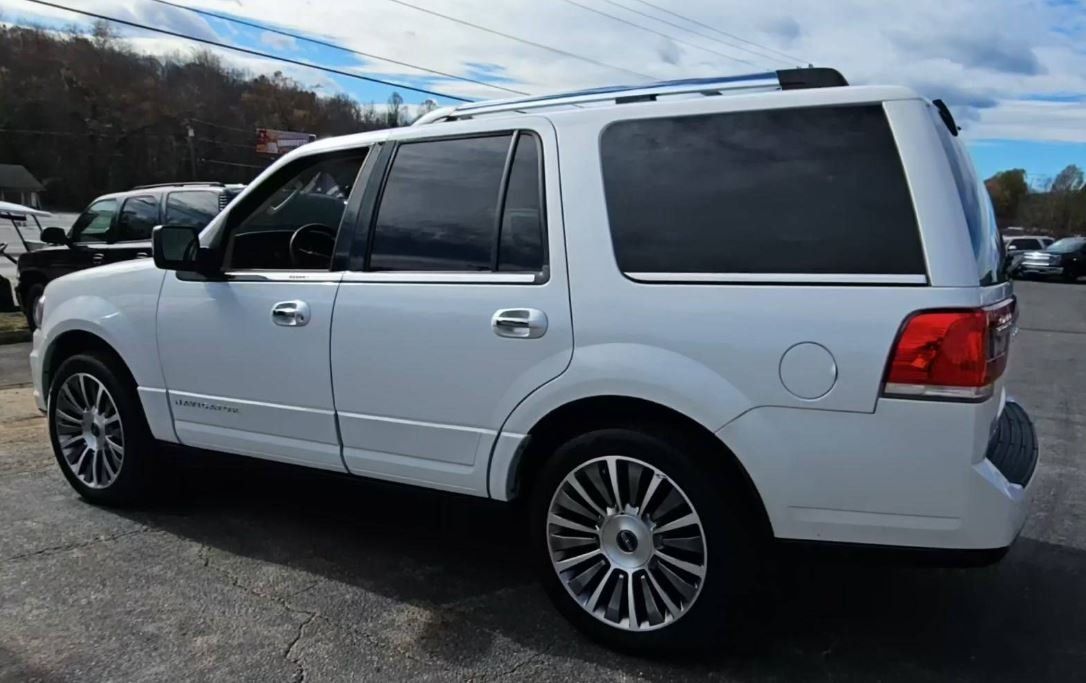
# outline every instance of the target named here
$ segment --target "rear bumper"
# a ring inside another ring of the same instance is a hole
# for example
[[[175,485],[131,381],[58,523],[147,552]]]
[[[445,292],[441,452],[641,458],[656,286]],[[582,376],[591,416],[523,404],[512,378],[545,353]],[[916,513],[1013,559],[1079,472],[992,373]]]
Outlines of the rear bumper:
[[[998,397],[983,404],[970,404],[881,399],[875,413],[868,414],[768,408],[751,411],[717,433],[736,454],[759,491],[777,539],[903,548],[982,551],[1006,548],[1015,540],[1025,523],[1030,503],[1030,489],[1037,460],[1036,437],[1028,416],[1020,406],[1008,401],[1001,411]]]

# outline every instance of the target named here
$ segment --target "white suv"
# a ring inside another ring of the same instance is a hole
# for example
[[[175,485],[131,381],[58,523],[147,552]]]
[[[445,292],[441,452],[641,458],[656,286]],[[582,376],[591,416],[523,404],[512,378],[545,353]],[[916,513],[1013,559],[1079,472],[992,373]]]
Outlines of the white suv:
[[[586,632],[615,646],[647,650],[703,643],[735,623],[769,539],[1001,553],[1023,527],[1037,451],[1030,419],[1005,393],[1002,377],[1016,313],[992,213],[947,109],[900,87],[849,87],[834,70],[811,69],[466,105],[429,115],[422,125],[321,140],[281,158],[202,231],[175,225],[155,229],[154,261],[122,263],[62,277],[46,289],[31,357],[36,391],[61,469],[76,490],[92,503],[124,503],[145,494],[163,441],[523,504],[544,583],[560,610]]]

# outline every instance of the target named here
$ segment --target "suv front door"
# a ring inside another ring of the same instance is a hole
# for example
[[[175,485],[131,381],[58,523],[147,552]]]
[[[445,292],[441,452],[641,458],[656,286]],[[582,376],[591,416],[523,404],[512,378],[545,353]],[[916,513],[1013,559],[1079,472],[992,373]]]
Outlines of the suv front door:
[[[270,177],[232,208],[215,239],[223,258],[223,277],[207,279],[192,273],[166,273],[158,308],[158,345],[177,437],[183,444],[340,471],[344,471],[336,429],[329,362],[329,340],[333,303],[342,272],[331,269],[332,247],[365,151],[361,150],[346,155],[302,157]]]
[[[440,139],[429,130],[400,132],[386,173],[373,173],[378,182],[367,188],[351,271],[345,274],[336,300],[331,339],[331,362],[344,461],[351,473],[486,496],[489,453],[503,422],[520,400],[565,370],[572,356],[573,341],[564,250],[555,135],[548,121],[523,118],[515,131],[487,132],[483,123],[440,124]]]

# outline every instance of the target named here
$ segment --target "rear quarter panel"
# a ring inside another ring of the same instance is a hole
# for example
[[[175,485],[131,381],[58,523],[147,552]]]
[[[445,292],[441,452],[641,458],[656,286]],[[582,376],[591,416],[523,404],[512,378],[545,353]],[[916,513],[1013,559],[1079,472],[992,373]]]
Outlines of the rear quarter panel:
[[[912,401],[888,402],[879,396],[889,354],[902,323],[916,310],[983,306],[1010,295],[1009,286],[980,289],[962,209],[949,168],[921,99],[906,98],[884,102],[916,208],[919,234],[927,256],[929,285],[862,286],[645,283],[632,281],[618,269],[611,240],[599,156],[599,135],[611,117],[603,110],[555,117],[561,149],[577,150],[562,157],[562,173],[563,201],[575,342],[574,357],[567,372],[526,398],[509,419],[502,433],[525,434],[546,414],[569,401],[591,396],[620,395],[647,399],[681,412],[717,434],[743,464],[766,503],[775,530],[780,536],[871,541],[888,529],[904,529],[881,536],[889,542],[920,543],[954,529],[962,509],[961,496],[973,463],[982,461],[989,431],[1001,406],[1002,388],[985,404],[941,404]],[[792,346],[804,342],[815,342],[831,353],[836,381],[818,398],[801,398],[787,389],[781,377],[782,357]],[[639,106],[630,110],[662,116],[745,106],[738,96],[726,104]],[[491,479],[492,494],[503,498],[501,470],[507,463],[500,440]],[[797,100],[784,93],[774,102]],[[817,94],[832,103],[836,94]]]

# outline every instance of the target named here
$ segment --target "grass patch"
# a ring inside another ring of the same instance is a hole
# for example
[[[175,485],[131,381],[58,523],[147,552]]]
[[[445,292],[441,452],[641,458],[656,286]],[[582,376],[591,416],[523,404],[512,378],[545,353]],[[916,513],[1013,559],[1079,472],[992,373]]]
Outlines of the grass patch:
[[[0,313],[0,333],[11,333],[28,332],[28,328],[26,319],[22,313],[16,312],[8,312],[6,313]]]

